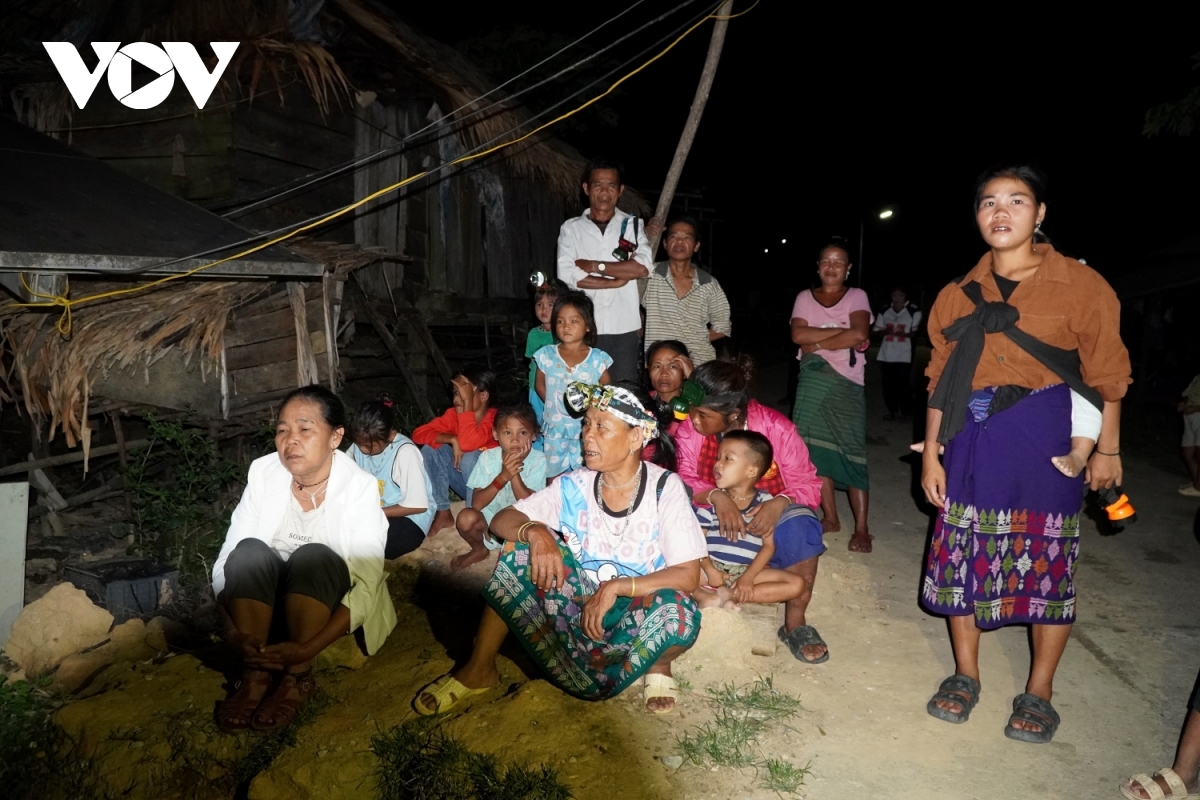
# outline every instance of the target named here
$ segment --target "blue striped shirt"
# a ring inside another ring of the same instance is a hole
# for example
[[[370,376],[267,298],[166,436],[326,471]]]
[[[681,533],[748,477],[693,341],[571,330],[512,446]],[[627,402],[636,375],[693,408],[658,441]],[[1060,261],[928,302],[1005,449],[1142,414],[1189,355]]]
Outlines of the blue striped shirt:
[[[740,540],[732,541],[720,533],[719,521],[711,506],[696,506],[695,512],[706,540],[709,557],[728,564],[749,565],[761,550],[763,543],[761,538],[746,532]],[[750,519],[745,513],[774,498],[766,491],[758,490],[755,497],[743,513],[743,519],[749,523]]]

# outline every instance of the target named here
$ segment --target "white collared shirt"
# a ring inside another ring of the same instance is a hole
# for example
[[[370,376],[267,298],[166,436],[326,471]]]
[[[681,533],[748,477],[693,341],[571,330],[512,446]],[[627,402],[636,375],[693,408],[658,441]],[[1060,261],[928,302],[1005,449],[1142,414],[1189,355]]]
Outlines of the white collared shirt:
[[[619,243],[624,223],[626,239],[633,241],[635,218],[619,209],[615,210],[603,233],[591,219],[589,209],[579,216],[569,219],[561,225],[558,242],[557,271],[559,279],[572,289],[578,289],[577,283],[591,274],[575,266],[575,260],[582,259],[613,262],[618,260],[613,254]],[[626,285],[615,289],[582,289],[594,302],[598,335],[620,334],[641,329],[638,283],[631,279]],[[637,249],[630,257],[650,270],[654,265],[643,224],[638,220],[636,241]]]

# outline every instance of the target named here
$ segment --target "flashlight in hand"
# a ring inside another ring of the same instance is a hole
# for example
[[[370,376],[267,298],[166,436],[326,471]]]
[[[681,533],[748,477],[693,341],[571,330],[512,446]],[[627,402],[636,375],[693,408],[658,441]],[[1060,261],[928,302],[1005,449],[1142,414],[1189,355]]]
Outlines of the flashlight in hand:
[[[1118,533],[1137,521],[1137,514],[1129,499],[1120,486],[1098,489],[1097,494],[1113,532]]]

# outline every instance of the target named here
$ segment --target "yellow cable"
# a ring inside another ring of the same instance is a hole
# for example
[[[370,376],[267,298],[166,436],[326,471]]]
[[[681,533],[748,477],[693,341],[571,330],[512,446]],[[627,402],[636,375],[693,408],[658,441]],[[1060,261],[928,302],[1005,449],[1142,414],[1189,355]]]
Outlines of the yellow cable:
[[[425,170],[374,192],[345,207],[287,233],[249,248],[241,252],[174,275],[170,275],[138,286],[105,292],[72,300],[63,295],[46,295],[35,292],[27,285],[22,274],[21,283],[31,296],[45,298],[48,302],[20,303],[9,303],[7,307],[64,307],[56,327],[62,336],[68,337],[71,332],[73,307],[80,304],[140,292],[176,280],[189,277],[207,269],[247,256],[280,243],[346,214],[380,197],[428,175],[433,170]],[[723,17],[713,13],[703,18],[690,27],[658,53],[642,64],[613,83],[608,89],[577,107],[539,126],[530,132],[477,153],[462,156],[443,165],[448,167],[479,159],[522,142],[581,111],[610,94],[625,82],[661,58],[700,26],[709,20],[730,19],[746,14],[759,4],[757,0],[751,7],[737,14]]]

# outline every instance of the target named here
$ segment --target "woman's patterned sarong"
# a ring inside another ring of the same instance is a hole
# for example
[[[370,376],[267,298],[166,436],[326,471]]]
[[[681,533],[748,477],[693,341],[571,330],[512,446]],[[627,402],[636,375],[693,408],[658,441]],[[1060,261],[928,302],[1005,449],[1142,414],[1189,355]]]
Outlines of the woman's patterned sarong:
[[[1032,393],[997,415],[988,413],[992,389],[973,392],[964,427],[945,448],[947,506],[937,521],[929,549],[922,594],[923,605],[935,613],[947,615],[974,614],[979,628],[990,629],[1012,624],[1069,624],[1075,622],[1076,608],[1073,575],[1079,555],[1079,523],[1082,500],[1082,477],[1067,478],[1052,465],[1050,458],[1070,452],[1071,400],[1068,387],[1062,383]]]
[[[800,374],[792,419],[801,438],[808,448],[811,460],[819,476],[832,479],[837,488],[869,489],[866,446],[866,404],[864,387],[839,374],[824,358],[807,355],[800,363]]]
[[[510,542],[505,545],[492,576],[483,589],[484,599],[500,616],[553,683],[566,692],[581,699],[600,700],[617,695],[645,673],[671,646],[691,647],[698,635],[701,615],[691,597],[671,589],[633,598],[619,597],[603,619],[604,639],[592,640],[582,630],[583,601],[595,591],[569,549],[560,543],[566,577],[563,589],[543,592],[530,580],[529,546]]]

